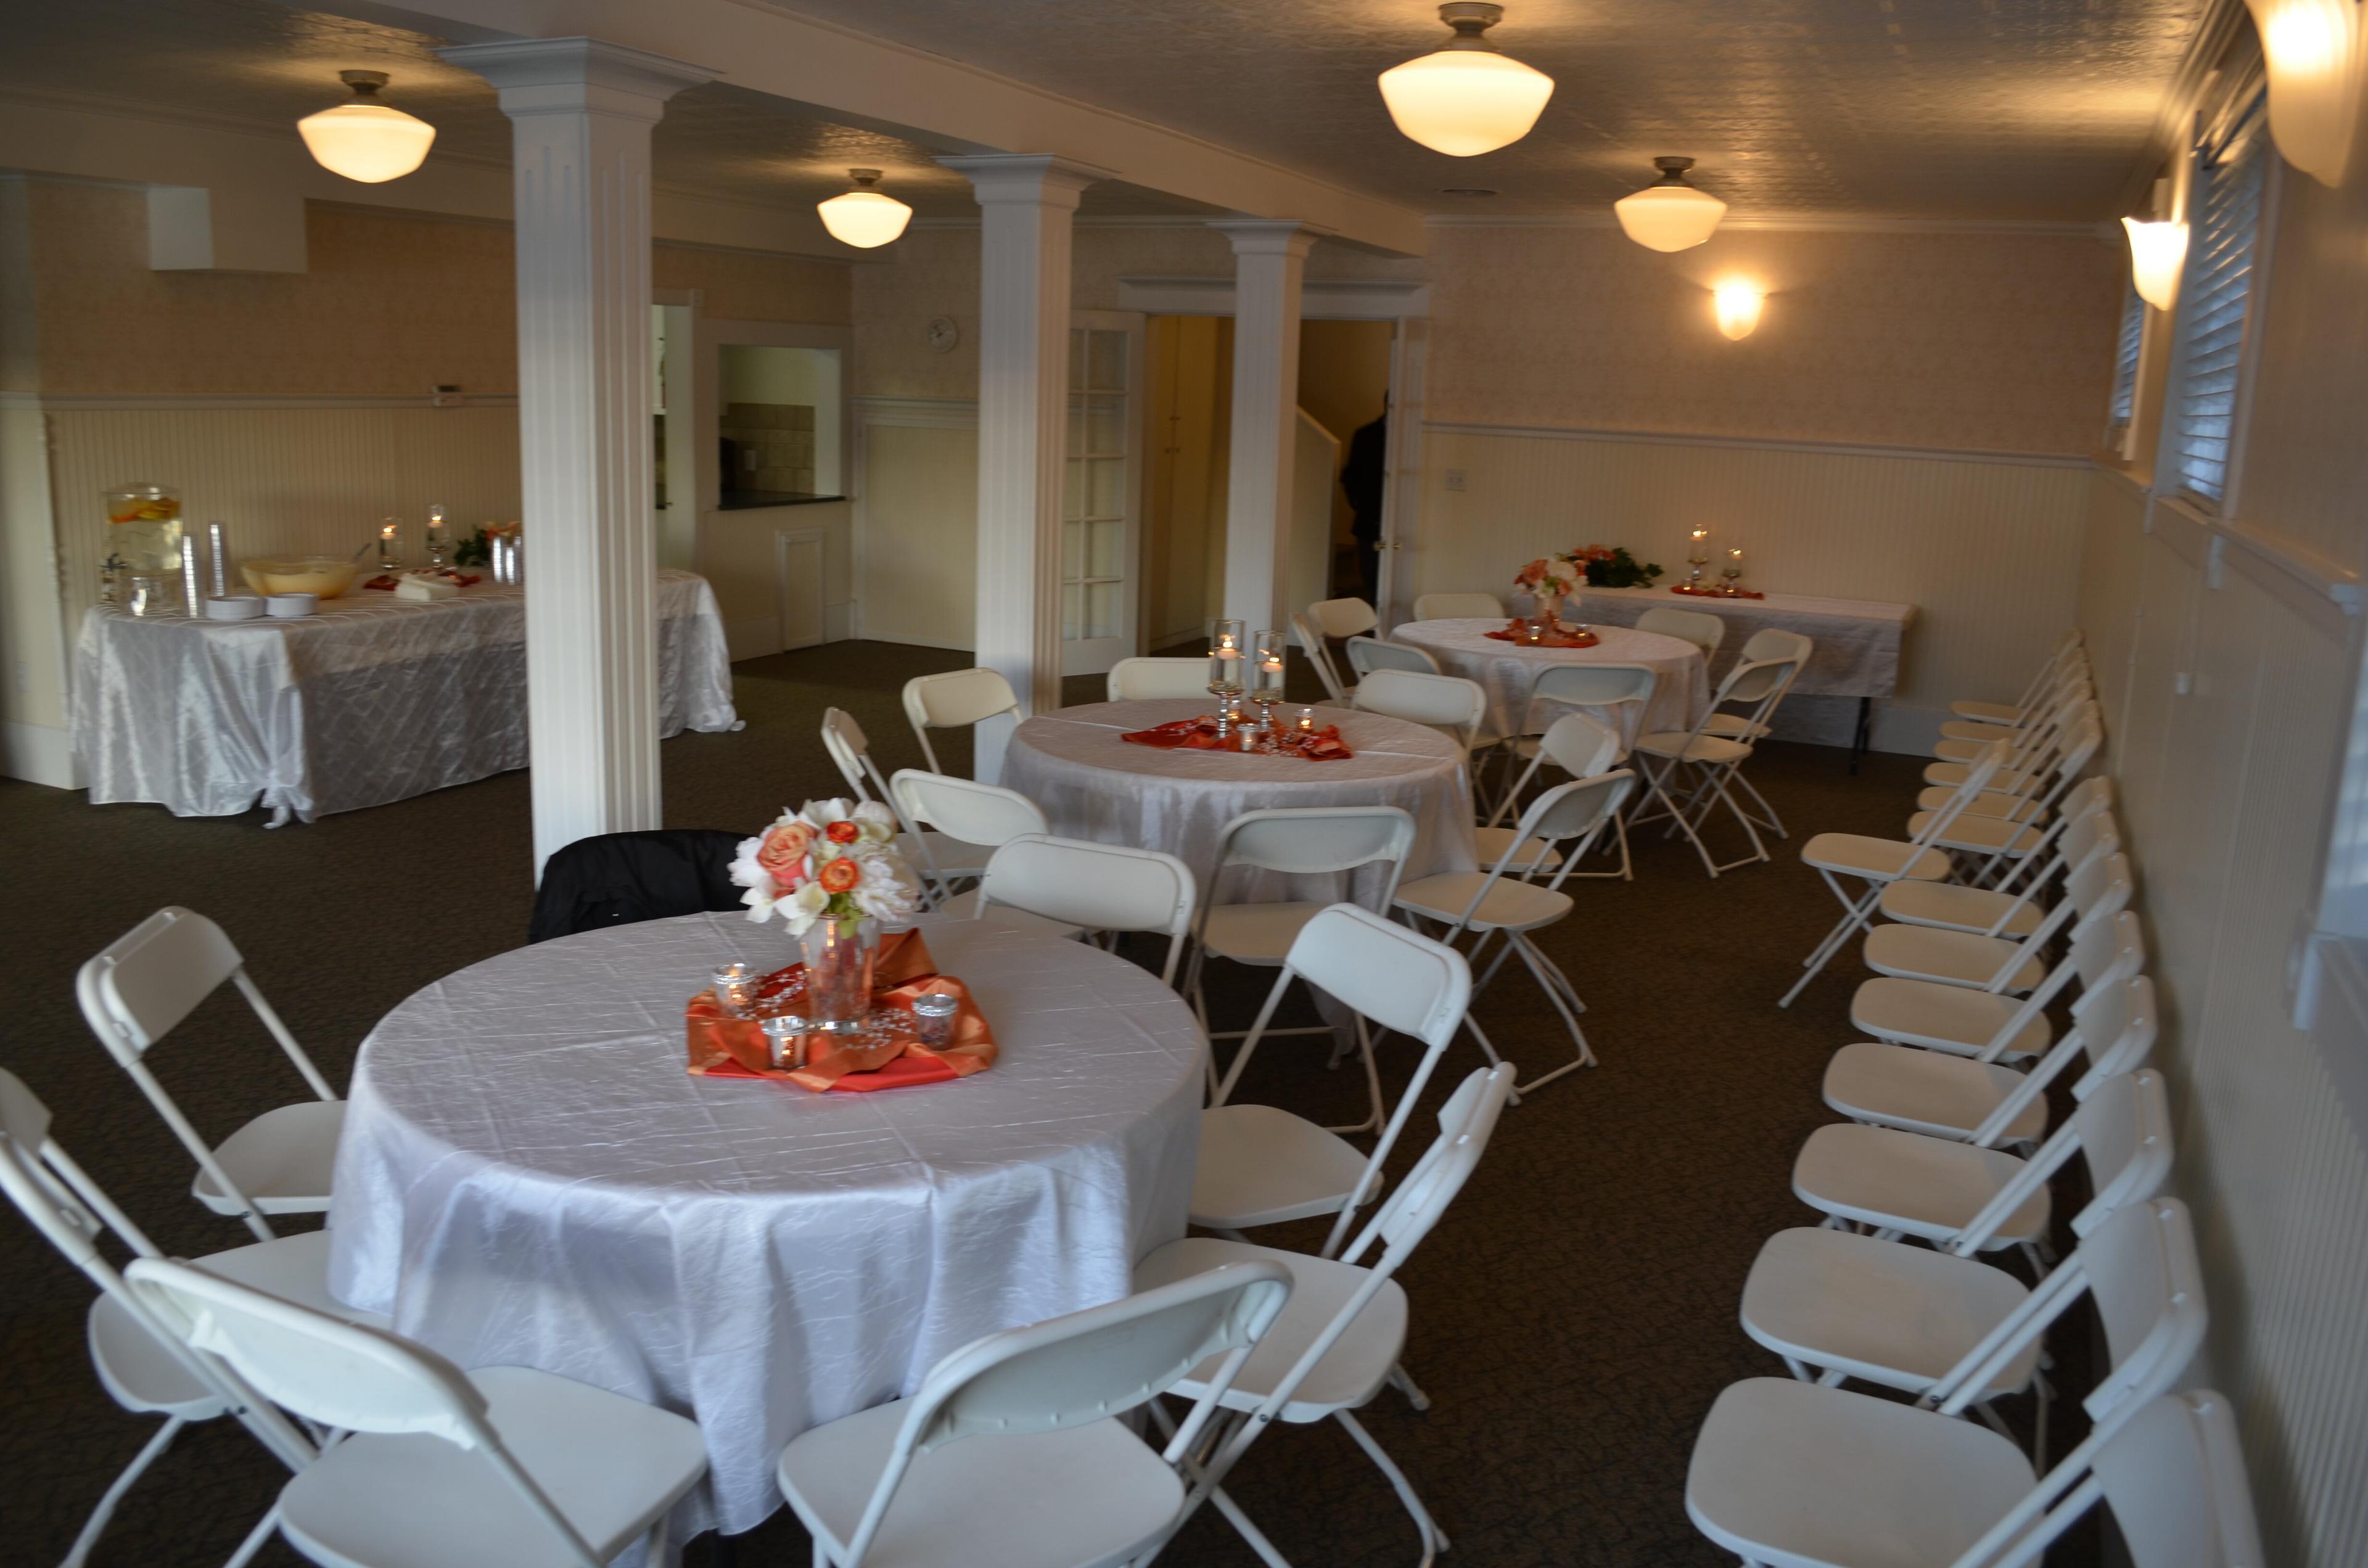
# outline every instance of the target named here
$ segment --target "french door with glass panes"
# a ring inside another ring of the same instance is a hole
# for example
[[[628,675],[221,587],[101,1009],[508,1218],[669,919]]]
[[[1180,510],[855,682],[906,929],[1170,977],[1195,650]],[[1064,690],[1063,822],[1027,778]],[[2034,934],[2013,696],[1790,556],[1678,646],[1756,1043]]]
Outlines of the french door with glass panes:
[[[1136,652],[1141,472],[1139,424],[1143,388],[1143,316],[1132,312],[1074,312],[1070,337],[1062,577],[1063,675],[1099,675]]]

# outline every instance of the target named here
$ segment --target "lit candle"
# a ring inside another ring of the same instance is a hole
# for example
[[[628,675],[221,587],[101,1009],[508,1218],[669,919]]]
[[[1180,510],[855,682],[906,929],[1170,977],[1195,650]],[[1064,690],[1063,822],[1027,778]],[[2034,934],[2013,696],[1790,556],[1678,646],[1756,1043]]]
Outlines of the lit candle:
[[[390,520],[382,526],[379,535],[381,539],[391,543],[397,538],[397,526]]]
[[[427,524],[430,539],[440,540],[445,523],[446,513],[444,507],[439,504],[430,506]]]
[[[1312,733],[1315,728],[1315,710],[1311,707],[1304,707],[1299,712],[1296,722],[1296,729],[1303,733]]]
[[[1704,528],[1698,527],[1691,530],[1691,539],[1698,543],[1705,540],[1708,536],[1708,530]]]

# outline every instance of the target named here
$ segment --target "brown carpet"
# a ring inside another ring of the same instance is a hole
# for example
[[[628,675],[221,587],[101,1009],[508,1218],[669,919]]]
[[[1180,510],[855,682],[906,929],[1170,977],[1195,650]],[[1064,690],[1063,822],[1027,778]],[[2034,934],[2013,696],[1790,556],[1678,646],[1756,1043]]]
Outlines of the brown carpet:
[[[1783,845],[1774,862],[1709,881],[1689,849],[1647,835],[1637,842],[1637,881],[1580,883],[1577,914],[1541,938],[1588,1001],[1586,1027],[1602,1062],[1508,1110],[1480,1173],[1403,1276],[1414,1308],[1406,1364],[1436,1401],[1422,1415],[1385,1390],[1364,1418],[1420,1488],[1467,1568],[1725,1563],[1686,1520],[1681,1486],[1695,1426],[1728,1381],[1782,1370],[1736,1326],[1745,1269],[1770,1232],[1814,1218],[1789,1195],[1788,1167],[1801,1138],[1830,1118],[1816,1095],[1825,1059],[1845,1040],[1854,956],[1784,1013],[1772,1005],[1836,912],[1827,892]],[[520,772],[385,807],[266,833],[260,817],[184,821],[146,806],[88,807],[82,796],[0,780],[0,858],[9,888],[0,916],[0,1055],[56,1112],[55,1135],[167,1250],[193,1254],[241,1244],[246,1233],[189,1199],[189,1162],[80,1022],[71,990],[75,966],[159,905],[182,903],[222,922],[260,984],[336,1083],[376,1018],[424,983],[524,941],[530,897],[528,778]],[[13,1403],[0,1442],[8,1562],[56,1562],[103,1486],[154,1430],[107,1400],[82,1343],[89,1288],[20,1221],[0,1217],[0,1341]],[[786,805],[844,790],[814,737],[825,704],[858,713],[885,769],[920,763],[895,697],[910,675],[967,664],[962,654],[851,642],[736,666],[741,733],[678,736],[663,746],[667,824],[752,830]],[[1231,1490],[1284,1552],[1304,1565],[1413,1563],[1417,1538],[1386,1483],[1335,1426],[1276,1428],[1250,1452]],[[221,1562],[267,1506],[280,1473],[231,1422],[191,1430],[133,1494],[93,1561],[159,1568]],[[211,1001],[156,1054],[156,1067],[200,1128],[216,1137],[302,1089],[234,997]],[[1914,759],[1875,756],[1856,778],[1835,750],[1771,744],[1752,774],[1795,831],[1897,832],[1918,778]],[[1330,1120],[1362,1114],[1357,1077],[1277,1044],[1251,1071],[1245,1092]],[[1526,976],[1507,974],[1477,1009],[1499,1050],[1531,1072],[1563,1060],[1569,1041]],[[809,1561],[803,1533],[786,1510],[726,1550],[693,1542],[690,1562],[791,1565]],[[1211,1510],[1202,1512],[1163,1561],[1248,1565],[1256,1559]],[[1214,994],[1220,1027],[1246,1024],[1259,988],[1236,981]],[[940,759],[962,771],[967,744],[952,736]],[[1449,1082],[1477,1060],[1467,1045],[1450,1058]],[[1098,678],[1072,683],[1071,700],[1098,699]],[[276,1543],[260,1562],[301,1561]]]

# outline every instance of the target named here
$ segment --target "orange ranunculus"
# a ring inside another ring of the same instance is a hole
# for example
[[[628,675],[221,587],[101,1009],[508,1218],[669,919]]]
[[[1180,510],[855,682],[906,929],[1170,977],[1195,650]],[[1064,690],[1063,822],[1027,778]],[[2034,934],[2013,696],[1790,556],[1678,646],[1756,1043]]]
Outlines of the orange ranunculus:
[[[825,835],[831,843],[842,846],[854,843],[861,835],[859,824],[850,819],[830,823],[825,829]]]
[[[861,871],[853,857],[841,857],[822,866],[818,880],[825,892],[834,894],[851,892],[861,881]]]
[[[770,876],[780,892],[791,892],[806,880],[806,861],[812,845],[813,830],[803,823],[794,822],[769,829],[757,853],[757,865]]]

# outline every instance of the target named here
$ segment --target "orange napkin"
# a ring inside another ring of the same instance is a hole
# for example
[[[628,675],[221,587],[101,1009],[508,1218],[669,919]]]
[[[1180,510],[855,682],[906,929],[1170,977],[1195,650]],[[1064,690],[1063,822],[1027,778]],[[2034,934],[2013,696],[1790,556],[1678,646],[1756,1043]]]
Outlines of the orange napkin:
[[[1488,631],[1483,635],[1491,639],[1516,642],[1525,645],[1558,648],[1578,648],[1597,645],[1600,640],[1590,631],[1554,631],[1535,643],[1531,642],[1527,632],[1515,622],[1501,630]]]
[[[724,1017],[712,989],[700,992],[687,1006],[689,1072],[695,1075],[790,1080],[814,1091],[876,1089],[966,1076],[992,1067],[998,1052],[990,1029],[961,981],[938,973],[919,931],[884,935],[875,968],[875,980],[887,983],[872,996],[875,1004],[908,1009],[913,997],[936,989],[956,996],[960,1004],[948,1046],[932,1049],[911,1038],[850,1050],[826,1033],[811,1036],[808,1067],[794,1071],[769,1067],[768,1043],[756,1019]],[[761,978],[757,991],[759,1014],[786,1011],[804,992],[804,965],[800,961]]]
[[[1688,596],[1758,599],[1763,599],[1766,596],[1763,592],[1749,590],[1728,590],[1721,588],[1697,587],[1685,585],[1674,585],[1668,590],[1674,594]]]
[[[1235,749],[1220,742],[1214,718],[1204,717],[1169,722],[1144,731],[1122,733],[1121,740],[1158,749]],[[1340,737],[1337,725],[1326,725],[1322,730],[1305,733],[1287,729],[1270,742],[1262,741],[1246,755],[1292,755],[1310,761],[1349,759],[1354,754]]]

